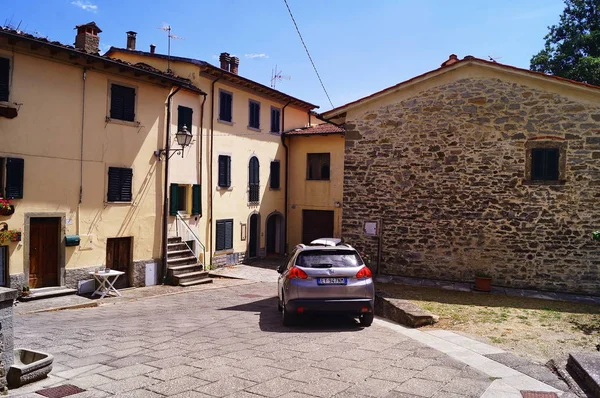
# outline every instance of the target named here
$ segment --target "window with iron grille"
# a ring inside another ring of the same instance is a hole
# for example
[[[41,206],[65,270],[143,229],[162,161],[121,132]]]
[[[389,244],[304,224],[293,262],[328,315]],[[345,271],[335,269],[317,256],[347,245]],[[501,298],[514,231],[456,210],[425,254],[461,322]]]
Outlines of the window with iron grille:
[[[272,107],[271,108],[271,127],[270,131],[273,132],[281,132],[280,123],[280,117],[281,113],[280,109]]]
[[[233,248],[233,219],[227,219],[223,220],[216,220],[216,251],[227,250]]]
[[[219,93],[219,121],[232,122],[232,93],[226,91],[220,90]]]
[[[249,197],[248,202],[253,203],[259,203],[259,192],[260,188],[259,177],[259,162],[257,157],[251,157],[249,164]]]
[[[533,148],[531,154],[532,163],[531,172],[531,179],[534,181],[557,181],[559,178],[559,163],[560,153],[559,148]]]
[[[5,58],[0,58],[0,101],[7,102],[9,99],[9,92],[10,70],[10,63],[9,59]]]
[[[330,153],[308,153],[307,156],[307,180],[330,180]]]
[[[219,155],[218,160],[218,186],[222,188],[227,188],[231,186],[231,156],[225,155]]]
[[[115,84],[111,84],[111,95],[110,118],[120,120],[133,122],[135,119],[135,100],[136,92],[135,88]]]
[[[109,167],[108,174],[108,179],[107,202],[132,202],[132,168]]]
[[[256,101],[252,100],[249,100],[249,127],[257,129],[260,129],[260,103]]]

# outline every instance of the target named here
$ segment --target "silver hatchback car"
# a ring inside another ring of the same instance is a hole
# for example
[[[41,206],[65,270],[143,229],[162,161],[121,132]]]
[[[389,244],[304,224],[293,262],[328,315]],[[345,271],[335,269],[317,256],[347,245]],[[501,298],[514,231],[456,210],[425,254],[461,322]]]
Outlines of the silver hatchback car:
[[[277,271],[281,274],[278,280],[278,308],[282,314],[282,321],[285,326],[291,326],[299,315],[310,313],[333,313],[348,314],[359,318],[361,325],[368,326],[372,324],[374,316],[374,286],[371,272],[354,248],[335,239],[326,238],[314,241],[309,245],[299,244],[293,251],[287,264],[279,267]]]

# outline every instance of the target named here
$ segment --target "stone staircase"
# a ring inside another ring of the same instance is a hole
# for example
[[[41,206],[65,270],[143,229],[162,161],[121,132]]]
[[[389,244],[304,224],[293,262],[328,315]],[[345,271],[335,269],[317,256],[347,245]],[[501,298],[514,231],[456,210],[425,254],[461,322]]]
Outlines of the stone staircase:
[[[203,265],[199,263],[194,254],[189,248],[186,243],[182,241],[181,237],[168,237],[167,253],[167,276],[168,280],[172,285],[189,286],[208,283],[212,283],[212,280],[204,269]]]

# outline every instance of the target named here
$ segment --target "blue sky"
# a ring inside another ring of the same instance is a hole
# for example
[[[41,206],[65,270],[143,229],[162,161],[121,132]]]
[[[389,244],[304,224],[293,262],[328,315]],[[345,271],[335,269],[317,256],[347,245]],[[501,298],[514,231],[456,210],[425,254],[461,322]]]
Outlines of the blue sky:
[[[334,105],[338,106],[438,67],[452,52],[461,57],[468,55],[484,58],[494,57],[500,62],[528,69],[530,57],[543,48],[547,26],[557,23],[564,6],[563,0],[505,0],[499,1],[463,0],[456,2],[441,0],[410,1],[406,0],[287,0],[290,6]],[[277,89],[321,106],[321,112],[331,108],[300,42],[283,0],[174,0],[168,1],[118,0],[1,0],[0,24],[8,22],[26,31],[68,44],[74,43],[73,26],[93,20],[101,27],[101,46],[104,51],[111,45],[125,48],[127,30],[138,31],[137,48],[148,51],[150,43],[157,44],[157,52],[166,53],[167,47],[166,33],[156,28],[170,23],[174,34],[184,39],[172,41],[172,55],[197,58],[216,64],[218,53],[228,52],[240,58],[240,74],[269,86],[272,69],[276,66],[291,79],[278,82]]]

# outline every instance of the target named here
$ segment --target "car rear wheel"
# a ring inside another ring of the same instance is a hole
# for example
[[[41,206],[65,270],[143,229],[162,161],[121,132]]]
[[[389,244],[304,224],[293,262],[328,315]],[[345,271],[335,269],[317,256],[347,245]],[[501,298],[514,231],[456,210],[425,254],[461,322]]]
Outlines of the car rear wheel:
[[[279,296],[277,299],[277,308],[280,313],[283,309],[281,302],[279,299]]]
[[[282,324],[285,326],[293,326],[295,319],[294,314],[288,312],[285,305],[285,300],[283,296],[282,299],[282,311],[281,309],[282,317]]]
[[[361,325],[367,327],[371,326],[372,323],[374,319],[374,314],[372,313],[367,313],[360,315],[359,319]]]

